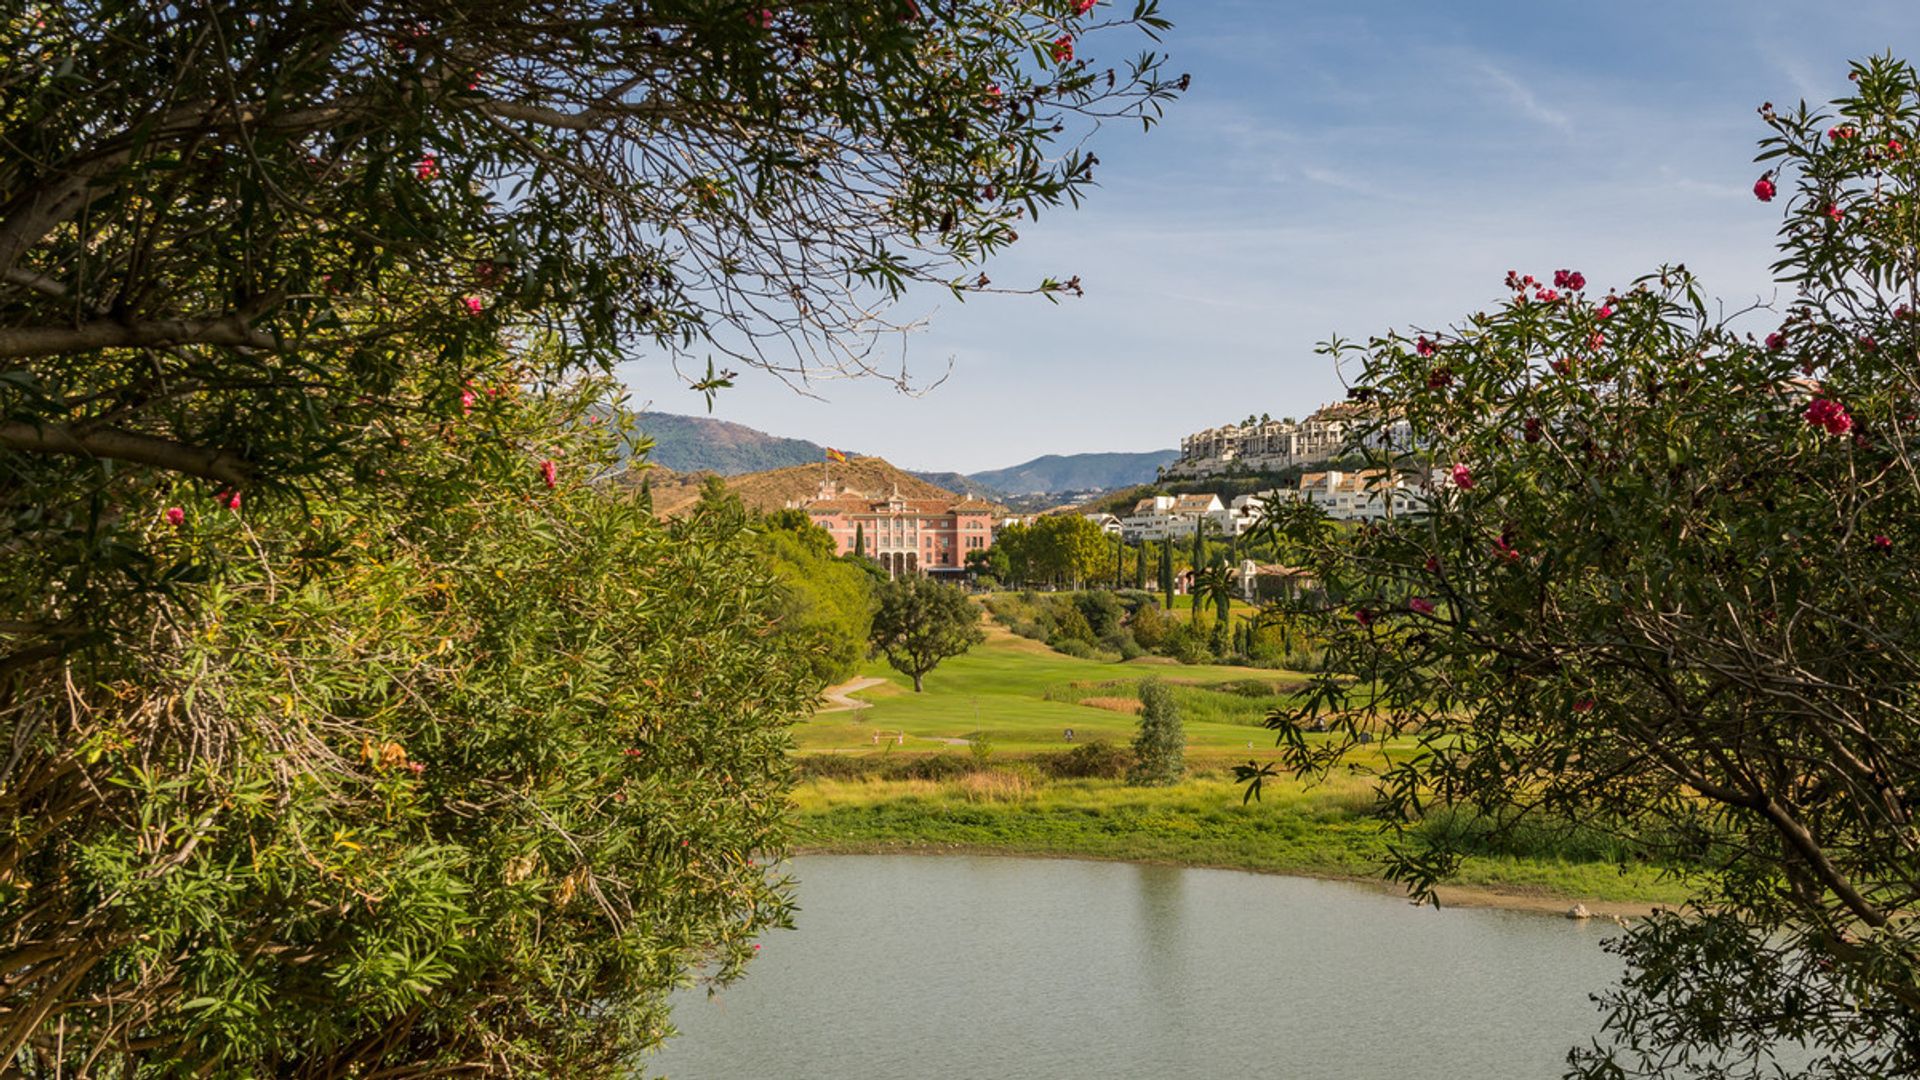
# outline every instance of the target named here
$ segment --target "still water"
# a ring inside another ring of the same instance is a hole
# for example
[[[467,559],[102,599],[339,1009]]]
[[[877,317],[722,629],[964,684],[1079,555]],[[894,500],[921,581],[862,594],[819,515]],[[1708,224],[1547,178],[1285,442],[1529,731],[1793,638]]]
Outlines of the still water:
[[[1294,1080],[1537,1080],[1559,1076],[1566,1050],[1599,1032],[1599,1015],[1587,996],[1608,986],[1621,968],[1599,945],[1617,926],[1481,909],[1434,910],[1356,886],[1303,879],[1161,866],[984,857],[814,856],[794,860],[800,910],[796,931],[772,934],[747,979],[711,999],[699,991],[677,997],[674,1018],[682,1035],[647,1063],[647,1073],[682,1080],[758,1079],[1285,1077]]]

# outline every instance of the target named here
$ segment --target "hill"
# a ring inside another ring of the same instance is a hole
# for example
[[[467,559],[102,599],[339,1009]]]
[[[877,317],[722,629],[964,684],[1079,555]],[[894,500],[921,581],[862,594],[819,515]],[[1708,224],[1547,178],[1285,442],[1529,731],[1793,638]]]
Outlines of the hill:
[[[1178,458],[1176,449],[1147,452],[1116,452],[1046,455],[1012,467],[971,474],[972,479],[993,489],[1011,495],[1037,493],[1115,489],[1155,481],[1159,467]]]
[[[825,447],[807,440],[775,436],[741,424],[704,417],[647,411],[638,415],[638,429],[656,442],[648,460],[680,473],[705,471],[730,476],[821,462],[825,457]]]
[[[1001,492],[971,476],[955,472],[941,472],[910,470],[912,476],[947,490],[957,493],[996,502],[1002,501],[1004,497]]]
[[[790,502],[811,498],[817,493],[824,474],[821,464],[809,464],[723,478],[728,490],[739,496],[748,510],[776,511]],[[958,499],[959,494],[923,480],[876,457],[856,457],[844,464],[835,463],[829,467],[832,479],[855,491],[882,496],[897,488],[907,498]],[[660,470],[645,470],[656,514],[670,518],[686,511],[694,505],[711,472],[683,473]]]

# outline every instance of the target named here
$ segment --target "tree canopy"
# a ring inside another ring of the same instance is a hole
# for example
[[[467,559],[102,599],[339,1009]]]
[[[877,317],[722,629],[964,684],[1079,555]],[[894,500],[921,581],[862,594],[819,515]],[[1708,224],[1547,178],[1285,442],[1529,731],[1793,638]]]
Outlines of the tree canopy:
[[[879,590],[878,605],[872,621],[873,649],[885,655],[892,666],[913,679],[916,693],[923,690],[924,677],[948,657],[963,654],[986,638],[979,625],[981,614],[960,589],[915,574],[884,584]]]
[[[1783,306],[1723,317],[1681,266],[1611,288],[1569,268],[1508,275],[1506,302],[1452,325],[1329,345],[1358,371],[1356,395],[1409,422],[1437,481],[1429,511],[1345,529],[1299,507],[1280,524],[1326,591],[1292,605],[1326,645],[1326,665],[1300,707],[1272,718],[1293,768],[1318,772],[1382,728],[1417,741],[1382,776],[1383,812],[1408,828],[1437,806],[1471,810],[1478,827],[1442,835],[1403,831],[1390,873],[1427,891],[1469,852],[1515,827],[1602,830],[1631,858],[1666,866],[1692,886],[1694,905],[1634,925],[1619,943],[1630,971],[1611,999],[1611,1038],[1577,1055],[1575,1074],[1594,1077],[1848,1076],[1911,1076],[1920,1066],[1920,874],[1914,813],[1920,798],[1920,577],[1915,417],[1920,411],[1920,287],[1914,238],[1920,234],[1920,82],[1909,64],[1883,57],[1853,66],[1854,93],[1826,107],[1765,108],[1755,205],[1784,201],[1777,274],[1790,291]],[[1317,720],[1336,732],[1330,743],[1304,734]]]

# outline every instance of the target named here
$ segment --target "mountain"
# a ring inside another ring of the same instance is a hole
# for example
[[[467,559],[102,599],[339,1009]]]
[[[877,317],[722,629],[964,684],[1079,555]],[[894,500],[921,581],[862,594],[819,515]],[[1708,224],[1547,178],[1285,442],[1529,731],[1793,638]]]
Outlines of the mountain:
[[[704,417],[646,411],[638,416],[638,429],[656,442],[648,460],[679,473],[705,471],[730,476],[821,462],[825,459],[825,447],[807,440],[775,436],[741,424]]]
[[[971,474],[971,479],[1008,495],[1114,489],[1155,481],[1159,467],[1179,458],[1176,449],[1147,452],[1114,452],[1047,455],[1008,468]]]
[[[955,472],[936,472],[912,470],[911,475],[949,491],[995,502],[1001,501],[1004,496],[998,491],[973,477]]]
[[[722,478],[727,486],[749,510],[772,511],[816,495],[824,475],[850,490],[883,498],[896,487],[906,498],[957,499],[960,495],[919,478],[878,457],[855,457],[845,464],[835,463],[826,468],[816,463]],[[675,516],[691,508],[698,500],[702,489],[712,472],[681,473],[663,469],[646,469],[626,481],[635,484],[644,476],[651,492],[655,512],[664,517]]]

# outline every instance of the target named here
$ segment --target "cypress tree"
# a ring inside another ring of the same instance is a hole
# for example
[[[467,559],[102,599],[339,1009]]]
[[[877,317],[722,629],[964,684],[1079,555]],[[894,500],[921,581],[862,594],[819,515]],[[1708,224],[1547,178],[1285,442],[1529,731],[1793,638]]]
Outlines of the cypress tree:
[[[1158,678],[1150,678],[1140,683],[1139,694],[1142,708],[1139,731],[1133,746],[1135,761],[1128,775],[1128,782],[1135,785],[1165,785],[1179,782],[1184,772],[1184,732],[1170,688]]]
[[[1173,597],[1174,583],[1171,552],[1171,544],[1168,540],[1160,545],[1161,564],[1160,569],[1161,586],[1165,595],[1165,607],[1168,612],[1172,612],[1174,599]]]
[[[1199,573],[1205,563],[1205,542],[1204,535],[1206,518],[1198,517],[1195,521],[1192,563],[1193,585],[1197,586]],[[1201,610],[1194,588],[1190,586],[1189,597],[1192,604],[1192,621],[1197,626],[1201,616]]]
[[[1146,569],[1145,564],[1146,550],[1144,542],[1136,551],[1135,580],[1135,588],[1144,591],[1146,584]]]
[[[1126,548],[1124,542],[1116,541],[1116,550],[1114,584],[1114,589],[1117,591],[1124,588],[1124,557]]]
[[[856,532],[853,545],[853,552],[857,555],[865,555],[864,544],[864,522],[856,522]]]

